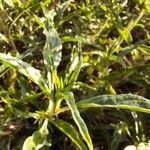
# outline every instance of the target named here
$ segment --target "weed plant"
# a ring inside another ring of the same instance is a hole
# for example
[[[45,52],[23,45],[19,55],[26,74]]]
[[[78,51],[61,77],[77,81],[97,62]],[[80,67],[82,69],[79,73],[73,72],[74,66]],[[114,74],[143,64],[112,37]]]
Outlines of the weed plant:
[[[72,149],[91,150],[118,150],[122,149],[126,150],[130,148],[139,150],[150,149],[149,143],[150,137],[149,133],[150,95],[150,55],[149,51],[150,47],[150,22],[149,18],[150,14],[150,4],[149,0],[110,0],[106,1],[100,0],[43,0],[1,0],[0,3],[0,128],[0,150],[39,150],[68,150]]]

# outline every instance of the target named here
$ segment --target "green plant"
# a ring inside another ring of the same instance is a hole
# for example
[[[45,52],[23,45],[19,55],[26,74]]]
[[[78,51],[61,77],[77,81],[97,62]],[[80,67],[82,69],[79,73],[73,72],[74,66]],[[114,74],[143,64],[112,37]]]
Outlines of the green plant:
[[[127,110],[133,118],[137,126],[142,126],[138,117],[140,112],[150,114],[150,103],[148,99],[132,94],[117,94],[114,87],[122,77],[129,76],[138,83],[138,78],[135,79],[133,74],[137,72],[137,76],[141,78],[141,84],[148,86],[149,79],[146,79],[144,75],[140,73],[145,71],[145,75],[149,73],[148,66],[144,61],[142,66],[136,66],[128,61],[127,55],[130,54],[134,61],[141,60],[139,50],[146,56],[148,49],[147,42],[149,42],[149,34],[147,33],[145,40],[131,44],[132,40],[131,30],[135,27],[144,15],[145,9],[149,11],[149,5],[146,1],[141,4],[140,1],[135,4],[138,6],[144,4],[144,8],[142,8],[136,17],[129,21],[121,22],[120,13],[124,10],[130,14],[125,2],[124,7],[120,7],[120,1],[97,2],[98,5],[89,1],[76,3],[70,0],[55,6],[55,3],[44,1],[28,1],[24,3],[18,0],[16,1],[4,1],[0,3],[1,11],[5,13],[3,20],[8,23],[8,27],[2,29],[3,34],[0,34],[3,43],[0,55],[0,76],[4,81],[0,89],[1,119],[0,125],[2,127],[0,132],[1,138],[1,148],[8,149],[12,148],[25,150],[29,149],[48,149],[54,145],[54,136],[57,128],[67,136],[75,145],[68,146],[83,150],[87,149],[91,150],[96,147],[92,142],[91,129],[89,133],[90,126],[86,123],[88,119],[84,121],[80,114],[90,108],[94,109],[101,108],[101,110],[110,110],[114,108],[119,111]],[[117,149],[120,143],[127,139],[126,134],[131,137],[128,122],[129,118],[124,112],[123,117],[127,117],[126,123],[115,122],[113,126],[109,127],[104,124],[105,134],[110,129],[115,128],[112,142],[107,141],[111,145],[109,149]],[[78,81],[84,68],[88,79],[92,78],[90,82],[83,83]],[[112,72],[109,66],[119,62],[124,68]],[[111,94],[96,96],[95,95],[103,93],[100,91],[94,91],[97,86],[100,90],[104,88]],[[13,10],[12,12],[16,18],[14,20],[8,19],[14,16],[8,15],[6,3]],[[113,29],[117,30],[118,36],[113,38],[109,34]],[[21,143],[14,144],[16,138],[22,132]],[[70,30],[65,29],[65,24],[68,20],[67,28],[72,23],[74,28]],[[83,93],[77,101],[78,94],[74,94],[79,90]],[[69,51],[69,55],[64,58],[64,51]],[[96,69],[99,75],[96,78],[93,74]],[[22,52],[22,47],[29,47],[29,49]],[[71,60],[66,66],[64,59]],[[19,42],[23,42],[23,46],[17,47]],[[85,88],[90,89],[89,93],[83,90]],[[41,40],[40,36],[44,33],[45,37]],[[29,134],[22,133],[24,128]],[[78,23],[75,19],[81,15]],[[84,30],[90,29],[92,25],[90,33]],[[74,123],[70,123],[69,119],[74,120]],[[47,9],[49,5],[54,9]],[[10,46],[12,51],[4,45]],[[115,117],[121,115],[113,113]],[[9,140],[4,140],[6,135]],[[99,13],[106,16],[98,16]],[[96,31],[92,26],[96,25]],[[86,52],[86,46],[90,50]],[[38,62],[38,58],[42,60],[42,62]],[[92,81],[93,87],[89,86]],[[116,142],[117,137],[121,139]],[[102,19],[102,24],[98,22]],[[135,133],[136,138],[139,133]],[[138,142],[141,142],[138,136]],[[29,37],[25,37],[27,33]],[[125,47],[121,46],[125,43]],[[60,65],[63,64],[61,70]],[[12,138],[9,134],[13,134]],[[71,111],[71,118],[69,115]],[[38,17],[42,14],[42,17]],[[23,24],[27,21],[27,24]],[[120,129],[122,133],[119,133]]]

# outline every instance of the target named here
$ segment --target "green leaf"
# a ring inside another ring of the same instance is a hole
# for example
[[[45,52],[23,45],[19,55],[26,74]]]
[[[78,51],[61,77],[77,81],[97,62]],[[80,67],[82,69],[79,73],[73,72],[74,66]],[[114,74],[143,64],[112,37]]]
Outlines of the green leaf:
[[[3,5],[1,0],[0,2],[0,9],[3,10],[4,10]]]
[[[40,5],[40,0],[26,0],[28,1],[24,1],[21,6],[22,9],[26,9],[34,6]],[[38,9],[36,8],[35,6],[34,11]]]
[[[18,58],[23,59],[25,58],[39,48],[39,46],[33,48],[31,48],[23,52]],[[10,68],[4,65],[1,65],[0,68],[0,77],[2,77]]]
[[[4,65],[1,65],[0,68],[0,78],[10,69]]]
[[[68,136],[81,150],[86,150],[87,148],[83,143],[80,138],[77,131],[76,130],[71,124],[62,120],[50,120],[50,122],[54,125],[60,130]]]
[[[5,103],[5,105],[4,110],[6,111],[10,110],[8,111],[12,114],[10,115],[16,115],[14,116],[18,118],[22,117],[26,118],[31,117],[37,119],[37,115],[34,113],[29,112],[27,107],[24,104],[22,99],[19,99],[11,98],[14,93],[7,91],[3,90],[5,89],[0,88],[0,98],[1,102]]]
[[[18,58],[2,53],[0,53],[0,60],[5,66],[10,67],[16,70],[27,77],[28,78],[38,85],[45,93],[49,94],[49,90],[47,86],[46,82],[42,76],[39,70],[36,69],[32,67],[32,66]]]
[[[117,29],[120,34],[124,40],[128,43],[131,43],[132,41],[132,37],[128,29],[120,25],[117,25]]]
[[[0,33],[0,41],[3,41],[7,43],[9,42],[6,36]]]
[[[47,128],[48,122],[48,120],[45,120],[43,124],[39,130],[34,132],[32,135],[33,136],[28,137],[25,141],[23,145],[23,146],[22,150],[38,150],[44,146],[45,145],[50,146],[49,142],[48,144],[46,139],[48,134],[49,133]]]
[[[4,108],[1,108],[0,106],[0,112],[4,112]]]
[[[44,28],[44,24],[42,20],[42,18],[38,17],[36,14],[32,13],[31,14],[34,18],[35,22],[41,27]]]
[[[49,21],[47,21],[45,26],[47,27],[44,29],[44,33],[46,37],[46,41],[43,54],[44,58],[45,64],[50,65],[49,67],[51,68],[52,67],[57,68],[61,60],[62,52],[61,53],[62,46],[61,41],[56,30],[54,28],[51,22]],[[47,54],[47,58],[46,56]],[[47,65],[46,67],[48,67]]]
[[[71,62],[71,63],[68,67],[66,71],[64,82],[65,84],[69,86],[72,85],[73,85],[73,83],[77,80],[82,64],[82,52],[80,43],[79,42],[78,46],[77,50],[76,48],[72,55]]]
[[[78,86],[86,88],[92,90],[96,91],[96,88],[93,87],[85,83],[81,82],[75,82],[75,85]]]
[[[52,92],[54,89],[54,83],[57,89],[61,87],[61,83],[57,74],[57,68],[61,60],[62,54],[61,50],[62,48],[62,44],[57,32],[54,28],[50,20],[47,20],[46,24],[45,25],[44,33],[46,37],[46,41],[43,52],[44,62],[47,72],[47,76],[49,84],[49,88],[50,88]]]
[[[72,92],[67,92],[64,94],[64,98],[65,98],[68,105],[71,111],[72,115],[73,118],[78,127],[81,134],[83,138],[86,142],[88,147],[89,147],[89,150],[93,150],[93,146],[92,141],[90,136],[86,125],[84,121],[81,117],[79,112],[76,106],[74,97]]]
[[[90,98],[86,100],[82,100],[76,104],[79,109],[84,108],[90,108],[94,107],[105,108],[115,108],[124,109],[128,110],[141,112],[148,113],[150,114],[150,101],[148,99],[144,98],[141,96],[139,96],[131,94],[122,94],[118,95],[101,95],[96,97]]]
[[[146,2],[148,3],[145,3],[145,7],[148,12],[150,12],[150,2]]]
[[[141,4],[145,3],[147,0],[137,0],[138,3]]]
[[[62,21],[63,19],[62,18],[64,11],[68,8],[69,4],[74,0],[67,0],[67,1],[58,6],[58,8],[57,13],[55,17],[55,21],[58,25],[58,21]]]

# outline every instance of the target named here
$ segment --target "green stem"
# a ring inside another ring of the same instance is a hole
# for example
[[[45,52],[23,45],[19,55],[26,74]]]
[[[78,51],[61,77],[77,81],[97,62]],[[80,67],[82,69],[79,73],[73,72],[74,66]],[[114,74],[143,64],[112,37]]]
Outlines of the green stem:
[[[47,112],[48,116],[53,116],[55,114],[55,110],[56,104],[54,100],[52,99],[50,99],[49,102],[48,109],[47,107]]]

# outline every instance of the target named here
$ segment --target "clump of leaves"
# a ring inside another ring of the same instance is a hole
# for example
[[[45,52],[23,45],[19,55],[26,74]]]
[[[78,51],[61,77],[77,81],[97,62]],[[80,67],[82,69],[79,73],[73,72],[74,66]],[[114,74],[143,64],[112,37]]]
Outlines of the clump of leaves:
[[[69,0],[63,3],[60,1],[56,2],[46,1],[30,1],[24,2],[17,0],[3,1],[0,3],[1,12],[4,14],[0,24],[7,23],[6,28],[2,28],[1,41],[2,52],[0,54],[0,76],[2,80],[0,91],[0,105],[1,119],[0,124],[2,128],[0,132],[1,138],[0,147],[6,149],[13,149],[17,148],[25,150],[47,148],[52,147],[55,142],[54,134],[56,133],[56,128],[66,135],[74,144],[68,146],[83,150],[97,148],[94,142],[92,142],[91,129],[89,133],[90,124],[87,127],[88,115],[86,121],[81,117],[80,112],[85,112],[90,108],[94,109],[109,110],[113,109],[122,111],[124,110],[129,111],[135,122],[135,136],[138,140],[133,142],[140,142],[145,140],[139,138],[138,128],[142,126],[137,112],[150,114],[150,104],[149,100],[141,96],[130,94],[115,94],[117,93],[114,87],[118,85],[118,81],[124,78],[129,80],[133,78],[136,71],[139,78],[133,79],[136,83],[140,80],[142,85],[148,85],[150,79],[145,77],[148,72],[147,59],[144,60],[142,66],[138,66],[141,54],[147,56],[149,37],[149,33],[142,28],[146,17],[149,11],[149,3],[145,1],[132,2],[136,5],[134,11],[135,16],[131,19],[131,2],[123,2],[118,0],[105,2],[88,1],[84,2],[80,1],[76,2]],[[120,121],[124,119],[126,123],[116,122],[110,127],[115,129],[114,132],[112,142],[106,139],[108,144],[110,144],[110,149],[117,149],[120,143],[127,139],[126,135],[133,137],[130,133],[130,127],[128,123],[129,118],[124,112],[122,119],[120,114],[116,115],[113,111],[114,117],[119,116]],[[131,32],[136,26],[140,26],[146,39],[137,42],[140,38],[134,39]],[[116,63],[122,64],[114,72],[113,69]],[[111,128],[104,124],[105,134]],[[108,91],[107,95],[99,95],[102,93],[101,89]],[[21,134],[20,142],[16,142],[15,138]],[[87,75],[83,78],[82,70]],[[81,94],[77,100],[78,95],[79,89]],[[86,83],[81,82],[86,78]],[[95,93],[90,91],[96,89]],[[121,140],[116,141],[117,137]],[[90,87],[88,84],[94,85]],[[74,123],[70,123],[73,119]],[[8,140],[4,139],[8,136]]]

